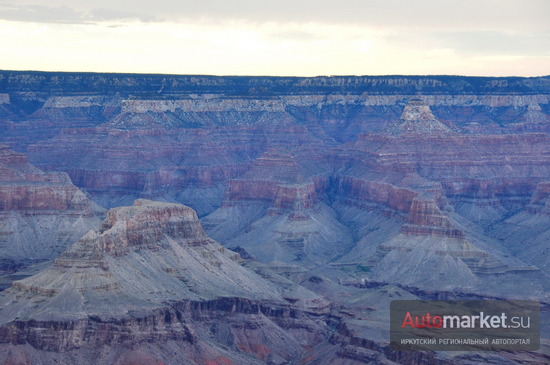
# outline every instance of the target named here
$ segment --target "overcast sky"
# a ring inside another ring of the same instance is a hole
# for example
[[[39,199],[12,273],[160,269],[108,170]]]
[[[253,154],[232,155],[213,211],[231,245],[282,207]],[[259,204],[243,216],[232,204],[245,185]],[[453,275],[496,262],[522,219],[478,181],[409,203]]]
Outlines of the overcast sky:
[[[550,74],[550,0],[224,0],[0,0],[0,69],[27,70],[82,71],[231,75],[367,75],[402,74],[450,74],[500,76],[507,75],[534,76]]]

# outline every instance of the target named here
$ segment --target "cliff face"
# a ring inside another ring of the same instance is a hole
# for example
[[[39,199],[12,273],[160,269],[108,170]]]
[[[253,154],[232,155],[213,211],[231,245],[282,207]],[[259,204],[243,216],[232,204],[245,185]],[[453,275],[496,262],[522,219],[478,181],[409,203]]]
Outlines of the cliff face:
[[[0,146],[0,169],[2,186],[0,192],[0,211],[61,211],[72,210],[79,214],[89,217],[93,215],[90,203],[86,198],[71,182],[68,176],[64,173],[46,173],[29,164],[26,157],[22,154],[13,151],[4,146]]]
[[[416,236],[435,236],[464,239],[464,233],[455,226],[451,221],[448,216],[441,211],[434,200],[430,199],[414,199],[411,205],[406,222],[402,227],[401,232],[407,235]]]
[[[520,210],[513,215],[499,222],[493,227],[490,232],[504,242],[517,256],[526,261],[534,264],[546,271],[550,269],[550,258],[548,254],[548,244],[550,237],[550,182],[541,182],[537,186],[531,197],[529,203],[524,209]]]
[[[109,207],[127,203],[138,197],[156,198],[192,204],[202,216],[238,200],[267,202],[277,209],[292,209],[296,202],[307,208],[313,207],[321,196],[337,199],[351,194],[347,201],[381,204],[401,212],[407,212],[412,198],[418,194],[413,186],[383,182],[386,169],[394,175],[416,173],[422,177],[442,184],[444,193],[459,208],[465,207],[467,199],[485,199],[485,203],[521,206],[548,175],[546,134],[524,134],[548,131],[550,95],[548,78],[386,77],[327,77],[309,78],[231,77],[4,72],[0,73],[2,105],[12,116],[2,118],[5,143],[28,152],[30,159],[41,169],[66,171],[75,184],[90,193],[97,202]],[[302,166],[317,166],[315,171],[305,171],[310,180],[297,183],[281,183],[294,168],[268,156],[281,148]],[[375,171],[375,178],[363,178],[364,171]]]
[[[186,359],[186,363],[206,363],[223,357],[232,363],[258,363],[273,358],[287,360],[301,356],[302,346],[324,338],[327,331],[324,324],[312,317],[311,313],[318,315],[326,311],[325,301],[311,293],[308,298],[294,298],[292,294],[241,266],[239,255],[229,251],[206,236],[194,211],[181,205],[139,200],[132,206],[116,208],[109,212],[99,231],[91,231],[55,260],[54,265],[34,276],[16,282],[0,296],[0,339],[4,361],[9,361],[9,355],[17,351],[20,358],[30,360],[42,355],[47,360],[66,362],[75,356],[82,357],[83,363],[96,363],[100,351],[106,364],[132,355],[128,348],[142,348],[142,356],[173,364]],[[178,351],[167,353],[165,347],[178,346]],[[23,343],[32,347],[22,348]],[[293,300],[284,300],[289,295]]]
[[[405,107],[399,122],[393,124],[384,130],[384,133],[390,135],[422,135],[445,134],[451,133],[453,129],[438,121],[433,114],[429,106],[419,99],[412,99]]]
[[[100,221],[95,217],[100,212],[81,190],[72,184],[68,176],[64,173],[45,172],[31,165],[24,155],[13,151],[4,146],[0,146],[0,273],[8,274],[30,263],[52,259],[68,247],[77,238]]]
[[[433,178],[441,180],[454,173],[461,180],[472,175],[472,168],[461,172],[457,159],[470,157],[465,148],[489,148],[495,157],[502,153],[490,149],[512,143],[523,149],[530,143],[509,141],[510,136],[495,136],[509,133],[548,131],[550,124],[548,117],[550,101],[548,78],[371,77],[268,78],[149,75],[30,73],[4,71],[0,73],[0,91],[3,108],[12,114],[0,118],[4,132],[3,142],[21,151],[27,151],[32,162],[42,169],[67,172],[75,184],[91,193],[98,202],[109,207],[130,202],[139,197],[168,199],[189,203],[197,208],[201,216],[211,212],[218,207],[229,180],[240,178],[263,153],[282,147],[291,150],[306,147],[315,151],[308,155],[320,155],[330,160],[324,153],[343,142],[356,140],[360,134],[384,131],[387,136],[417,135],[408,139],[418,147],[425,144],[414,142],[431,136],[430,144],[439,152],[448,151],[454,164],[441,163],[454,171],[443,171]],[[451,135],[444,139],[441,134],[457,133],[491,134],[486,139],[469,141]],[[206,199],[196,199],[197,194],[206,195]],[[330,172],[343,166],[329,166]],[[379,151],[391,156],[394,150],[390,151]]]
[[[148,300],[153,307],[167,300],[174,300],[183,296],[193,300],[230,296],[277,300],[277,290],[267,284],[263,287],[255,282],[256,277],[237,265],[238,255],[223,248],[206,236],[194,211],[186,206],[138,199],[133,206],[115,208],[110,210],[99,231],[90,231],[55,260],[52,267],[28,279],[14,282],[12,289],[6,290],[7,295],[12,292],[26,293],[42,303],[38,308],[30,312],[19,305],[13,307],[13,314],[6,306],[2,309],[5,320],[16,317],[40,319],[65,318],[79,318],[81,312],[102,316],[104,312],[123,315],[143,301]],[[73,303],[63,295],[69,291],[77,291],[84,294]],[[219,276],[223,271],[233,271],[233,277]],[[65,300],[63,312],[56,305],[59,300]],[[106,304],[97,305],[100,297]],[[40,300],[35,295],[41,293],[44,297]],[[24,317],[18,312],[23,310]]]
[[[114,128],[141,128],[150,126],[194,128],[219,126],[268,125],[275,123],[296,123],[326,134],[339,141],[355,140],[358,133],[380,131],[402,115],[403,107],[412,99],[421,98],[432,110],[436,118],[447,125],[454,125],[465,131],[488,133],[524,130],[548,130],[549,78],[478,78],[456,77],[328,77],[306,78],[232,77],[149,75],[33,73],[2,71],[0,75],[0,94],[5,96],[1,105],[7,122],[5,127],[12,136],[10,143],[16,143],[22,148],[41,139],[33,137],[38,133],[54,136],[64,127],[92,126],[106,123]],[[37,122],[49,125],[49,131],[37,130]],[[31,139],[23,140],[20,135],[32,131]]]
[[[339,246],[348,248],[365,238],[350,220],[343,226],[338,217],[353,208],[380,213],[405,233],[411,229],[436,234],[434,227],[405,223],[414,199],[435,189],[458,214],[485,229],[503,217],[527,206],[538,184],[548,180],[550,173],[548,142],[550,97],[549,78],[405,77],[328,77],[304,78],[232,77],[6,72],[0,72],[3,142],[27,153],[34,164],[47,171],[62,171],[104,207],[125,205],[137,198],[151,198],[186,203],[196,208],[214,237],[237,245],[240,235],[263,228],[258,219],[289,218],[279,223],[271,222],[273,232],[282,232],[287,248],[295,253],[287,257],[308,257],[308,240],[302,232],[320,232],[315,226],[307,227],[307,222],[323,222],[344,239]],[[346,251],[328,250],[324,261]],[[324,234],[323,242],[335,239]],[[297,226],[288,231],[288,221]]]
[[[51,268],[34,277],[16,282],[6,295],[15,300],[6,304],[11,322],[1,327],[7,341],[0,346],[1,360],[15,362],[68,362],[74,358],[101,358],[106,363],[254,363],[379,361],[446,362],[440,355],[410,356],[391,352],[384,338],[388,302],[394,299],[518,298],[548,302],[548,182],[550,178],[550,78],[409,77],[405,76],[284,78],[10,72],[0,71],[0,142],[10,147],[4,150],[0,189],[3,224],[0,239],[26,247],[19,256],[29,261],[36,254],[56,260]],[[92,218],[90,203],[78,188],[104,207],[113,208],[102,226],[89,227],[81,222]],[[245,263],[263,275],[264,280],[239,266],[235,255],[214,243],[206,234],[251,259]],[[185,203],[196,210],[205,230],[189,208],[140,200],[134,207],[124,207],[139,198]],[[74,232],[82,233],[94,229],[58,258]],[[325,328],[310,317],[312,311],[337,330],[328,336]],[[324,300],[300,286],[305,285],[332,302],[329,316],[325,316]],[[52,244],[43,227],[55,227]],[[92,343],[108,347],[104,358]],[[50,339],[43,337],[44,329],[56,334]],[[469,362],[458,356],[451,363]]]
[[[219,239],[224,239],[228,247],[240,247],[244,249],[258,260],[264,262],[278,260],[286,262],[317,263],[324,263],[345,252],[352,244],[351,236],[345,227],[337,221],[335,214],[319,196],[327,189],[329,179],[326,162],[317,163],[306,151],[296,155],[283,151],[271,150],[256,159],[250,169],[238,179],[229,180],[221,207],[203,219],[210,234]]]
[[[263,154],[256,159],[249,170],[238,179],[229,180],[223,203],[231,205],[243,200],[268,201],[273,208],[289,209],[294,208],[310,208],[317,203],[316,182],[327,178],[323,166],[316,165],[313,161],[304,160],[301,156],[295,156],[285,152],[271,150]]]

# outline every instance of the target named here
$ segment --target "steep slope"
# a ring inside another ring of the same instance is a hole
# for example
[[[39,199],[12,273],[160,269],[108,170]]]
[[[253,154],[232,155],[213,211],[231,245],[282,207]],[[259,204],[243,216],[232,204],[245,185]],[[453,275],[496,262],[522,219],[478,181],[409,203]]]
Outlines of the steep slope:
[[[28,151],[32,163],[43,169],[67,172],[76,185],[86,190],[101,204],[110,207],[128,203],[140,197],[184,202],[194,207],[202,217],[219,207],[228,180],[237,178],[247,170],[251,161],[270,149],[281,147],[291,149],[307,146],[324,151],[344,142],[354,141],[363,133],[375,133],[386,130],[398,135],[405,129],[412,129],[419,138],[427,131],[449,132],[457,130],[482,134],[517,133],[516,123],[526,124],[522,131],[547,131],[541,126],[548,122],[550,95],[548,78],[409,77],[403,76],[373,77],[329,77],[307,78],[239,77],[50,73],[1,71],[0,76],[0,91],[3,107],[12,111],[14,116],[0,117],[4,134],[0,135],[0,141],[22,151]],[[199,194],[208,196],[204,203],[194,197]],[[424,123],[411,123],[420,114]],[[401,115],[401,123],[391,124]]]
[[[100,223],[96,216],[101,210],[88,199],[83,192],[73,185],[66,173],[46,173],[30,164],[23,154],[17,153],[4,146],[0,147],[0,272],[10,272],[30,263],[53,259],[89,229]]]
[[[307,265],[313,263],[324,263],[346,252],[352,246],[352,239],[348,229],[339,222],[334,211],[319,198],[318,194],[328,182],[328,165],[320,158],[309,155],[307,151],[295,151],[300,154],[291,154],[285,151],[271,150],[256,159],[250,170],[238,179],[230,180],[224,196],[223,206],[202,220],[211,235],[220,240],[228,247],[241,247],[261,262],[277,261],[288,262],[300,262]]]
[[[546,276],[536,267],[511,258],[496,247],[492,247],[479,240],[476,234],[454,220],[450,214],[438,206],[437,202],[432,199],[416,198],[412,204],[405,223],[401,227],[400,233],[379,245],[376,254],[371,260],[373,267],[371,278],[378,281],[385,281],[425,288],[445,290],[455,289],[490,292],[486,284],[504,276],[509,276],[508,280],[517,283],[531,284],[531,291],[535,285],[542,284],[537,290],[544,290],[544,281],[537,283],[530,282],[536,275]],[[508,285],[502,285],[497,292],[510,294]]]
[[[507,219],[499,222],[490,228],[488,233],[500,239],[503,245],[508,248],[516,255],[523,260],[537,266],[546,272],[550,272],[550,248],[548,244],[550,241],[550,182],[543,182],[538,184],[536,189],[529,203],[526,207]]]
[[[29,156],[38,161],[37,165],[47,170],[62,166],[76,184],[86,190],[101,205],[110,207],[128,204],[138,197],[181,202],[193,206],[201,216],[209,213],[219,207],[228,180],[236,178],[248,170],[252,161],[272,146],[285,145],[290,148],[305,145],[322,145],[306,128],[297,126],[243,127],[237,126],[231,130],[214,126],[210,129],[164,129],[143,120],[145,124],[138,129],[120,129],[105,125],[97,128],[71,129],[64,130],[54,138],[29,147]]]
[[[186,206],[137,199],[134,206],[111,209],[100,230],[89,232],[59,257],[51,267],[32,277],[16,282],[0,296],[1,344],[3,361],[16,351],[25,359],[35,359],[43,353],[43,363],[54,360],[64,363],[77,356],[85,363],[109,363],[114,360],[122,362],[137,349],[143,353],[139,356],[171,364],[216,361],[249,364],[267,360],[284,361],[300,355],[303,350],[301,345],[325,336],[325,325],[308,317],[307,311],[322,313],[325,305],[322,299],[304,290],[300,298],[291,298],[302,310],[296,308],[283,298],[285,290],[241,266],[238,254],[228,251],[205,235],[194,211]]]
[[[78,320],[90,338],[110,338],[117,348],[105,344],[104,357],[86,340],[80,350],[64,348],[72,356],[91,356],[105,362],[242,363],[253,361],[280,363],[291,361],[350,364],[356,362],[471,363],[548,362],[547,346],[537,353],[461,354],[393,353],[387,343],[388,306],[392,299],[441,299],[528,298],[548,304],[548,182],[550,178],[550,78],[413,76],[283,78],[18,72],[0,71],[0,141],[29,155],[31,162],[43,170],[66,172],[74,183],[106,208],[124,205],[139,197],[186,203],[198,211],[208,232],[220,242],[255,260],[245,264],[278,284],[277,294],[289,300],[269,299],[269,305],[247,298],[211,298],[188,283],[182,287],[167,273],[151,277],[105,265],[114,260],[126,260],[143,273],[139,251],[153,258],[151,272],[166,268],[159,248],[121,249],[122,255],[104,253],[86,261],[92,277],[108,266],[107,274],[88,282],[117,306],[108,290],[113,290],[144,311],[128,313],[119,324],[97,316]],[[301,288],[301,284],[333,301],[329,317],[323,317],[335,330],[329,338],[318,333],[314,324],[291,320],[301,305],[317,313],[314,295]],[[67,360],[60,353],[42,351],[48,342],[38,335],[32,345],[5,345],[0,352],[13,362]],[[51,269],[71,276],[71,257],[94,257],[81,242]],[[134,274],[142,278],[146,289],[160,277],[170,285],[154,294],[121,283]],[[196,298],[185,304],[156,303],[157,298],[170,298],[170,287]],[[32,321],[14,322],[3,337],[23,342],[15,327],[36,334]],[[59,289],[48,273],[39,284],[50,294]],[[40,322],[44,329],[74,326],[64,321]],[[88,284],[63,276],[80,290]],[[82,240],[95,243],[106,231]],[[87,296],[101,309],[101,296]],[[36,303],[27,310],[38,315],[41,303]],[[72,303],[88,308],[78,297]],[[548,328],[543,328],[543,339],[548,339]],[[140,313],[154,313],[146,320]],[[144,333],[132,332],[141,325]],[[140,302],[141,295],[152,301]]]
[[[10,98],[9,94],[3,93],[4,94],[0,94],[0,119],[5,119],[12,118],[16,115],[10,110]]]
[[[237,264],[238,255],[222,248],[204,234],[194,211],[184,206],[137,199],[134,206],[111,209],[100,230],[89,232],[54,261],[54,265],[33,277],[14,283],[14,288],[20,293],[29,292],[33,298],[29,303],[40,302],[37,313],[18,305],[13,308],[18,311],[10,315],[9,307],[2,308],[3,318],[10,321],[14,318],[55,319],[78,318],[79,314],[102,315],[102,311],[108,311],[107,315],[122,315],[146,304],[158,305],[164,301],[184,297],[190,300],[206,300],[222,296],[235,296],[253,299],[280,299],[274,287],[259,287],[249,273]],[[82,293],[74,304],[64,293]],[[232,272],[232,276],[221,275],[224,271]],[[35,293],[44,293],[44,297],[37,297]],[[18,312],[25,313],[24,318]]]
[[[405,134],[406,135],[446,134],[453,132],[452,128],[440,122],[433,114],[429,106],[424,103],[421,99],[413,99],[408,102],[399,121],[388,126],[382,133],[389,135],[396,136]]]
[[[249,162],[250,146],[255,143],[246,140],[248,136],[242,136],[241,144],[234,143],[231,138],[215,132],[203,131],[188,131],[180,134],[160,129],[123,130],[104,128],[87,128],[89,129],[66,130],[55,138],[30,149],[29,155],[37,159],[46,153],[50,156],[38,165],[49,170],[62,163],[74,182],[89,192],[98,203],[107,207],[125,205],[140,197],[164,200],[186,200],[194,205],[200,212],[211,211],[221,197],[220,183],[245,171]]]
[[[491,284],[500,275],[508,277],[508,282],[523,286],[537,286],[536,292],[544,291],[545,274],[531,264],[532,260],[521,261],[510,257],[519,254],[503,246],[483,230],[527,204],[534,188],[550,173],[548,136],[541,134],[528,134],[517,136],[474,136],[455,133],[435,119],[428,106],[415,100],[405,107],[402,117],[391,125],[380,135],[364,135],[358,142],[337,153],[349,160],[348,167],[339,173],[336,193],[338,210],[348,224],[365,226],[354,230],[357,241],[356,247],[337,262],[347,265],[362,265],[368,269],[371,280],[443,290],[460,288],[479,292],[492,291]],[[510,295],[514,287],[502,285],[495,293]],[[371,217],[371,222],[366,222],[352,210],[362,210]]]

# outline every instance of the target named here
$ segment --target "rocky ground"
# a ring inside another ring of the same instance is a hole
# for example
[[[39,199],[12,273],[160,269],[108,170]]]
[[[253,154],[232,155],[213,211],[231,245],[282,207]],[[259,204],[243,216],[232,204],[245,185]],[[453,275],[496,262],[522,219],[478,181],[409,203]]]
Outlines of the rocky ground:
[[[90,358],[105,363],[306,363],[329,364],[382,363],[546,363],[548,354],[550,143],[550,82],[548,78],[366,77],[273,78],[11,72],[1,71],[0,80],[0,182],[0,259],[3,291],[0,297],[2,325],[2,362],[80,363]],[[389,303],[395,299],[465,299],[469,298],[530,299],[542,302],[542,350],[531,353],[410,353],[393,351],[388,344]]]

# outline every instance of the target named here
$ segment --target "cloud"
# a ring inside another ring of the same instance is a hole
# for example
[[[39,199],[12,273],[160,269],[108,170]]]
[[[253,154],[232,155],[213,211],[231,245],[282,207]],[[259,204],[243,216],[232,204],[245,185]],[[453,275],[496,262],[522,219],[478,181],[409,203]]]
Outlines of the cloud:
[[[275,22],[280,23],[307,22],[354,25],[384,28],[465,30],[474,28],[489,31],[503,31],[507,29],[518,32],[548,32],[550,28],[546,15],[550,12],[550,0],[413,0],[213,0],[154,0],[48,0],[48,5],[38,5],[36,0],[8,0],[0,3],[0,18],[7,20],[41,22],[79,23],[89,21],[132,19],[141,21],[202,22],[226,22],[235,20],[256,23]]]
[[[483,31],[467,30],[463,31],[443,31],[439,32],[423,31],[412,31],[408,33],[394,33],[383,37],[390,47],[399,48],[415,47],[419,49],[430,50],[439,50],[443,49],[452,50],[456,53],[466,56],[472,56],[503,55],[516,56],[523,55],[533,57],[543,57],[550,56],[550,34],[533,34],[511,33],[496,31]]]
[[[26,6],[14,6],[16,5],[2,7],[0,11],[0,19],[22,22],[53,23],[81,23],[85,22],[84,13],[65,6],[48,6],[33,4]]]
[[[304,75],[327,74],[384,74],[393,73],[428,74],[432,73],[475,74],[493,73],[529,75],[547,73],[550,45],[550,26],[546,14],[550,13],[550,0],[540,0],[263,0],[50,0],[40,4],[38,0],[0,0],[0,51],[4,68],[152,72],[183,73]]]
[[[303,42],[318,40],[322,38],[318,35],[317,35],[312,32],[300,30],[280,30],[282,31],[277,31],[269,34],[269,37],[276,40],[288,41]]]
[[[133,12],[107,8],[93,8],[87,13],[87,17],[91,20],[95,22],[111,21],[132,20],[137,20],[143,22],[162,22],[163,20],[151,15],[136,13]]]
[[[293,22],[305,23],[309,22],[384,27],[398,27],[464,29],[474,27],[490,30],[510,28],[525,31],[547,31],[549,27],[546,14],[550,13],[550,2],[546,0],[430,0],[258,0],[181,0],[177,1],[167,0],[157,0],[153,2],[118,0],[117,4],[134,7],[168,20],[184,19],[188,20],[199,19],[214,21],[233,19],[259,23],[266,22],[288,23]]]
[[[469,55],[488,55],[492,54],[517,56],[518,55],[527,55],[539,57],[546,56],[550,56],[550,34],[512,34],[500,32],[466,31],[464,32],[450,32],[446,33],[432,34],[432,37],[436,38],[441,45],[459,50],[459,51]]]
[[[23,0],[21,2],[8,4],[0,5],[0,19],[21,22],[44,23],[73,24],[94,24],[100,22],[123,21],[137,20],[143,22],[163,21],[152,15],[121,9],[105,7],[96,7],[90,8],[83,6],[78,6],[78,2],[74,3],[67,1],[58,1],[57,6],[53,0],[47,5],[28,3]]]

